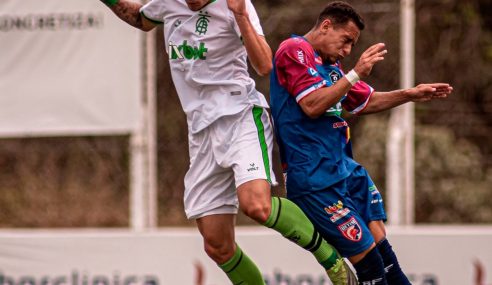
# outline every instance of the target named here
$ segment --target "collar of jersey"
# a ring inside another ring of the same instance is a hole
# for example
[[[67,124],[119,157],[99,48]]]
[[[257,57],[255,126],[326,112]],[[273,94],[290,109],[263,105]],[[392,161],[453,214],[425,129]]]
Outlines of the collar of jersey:
[[[207,7],[209,5],[217,1],[218,0],[212,0],[209,2],[204,6],[200,9],[200,10]]]

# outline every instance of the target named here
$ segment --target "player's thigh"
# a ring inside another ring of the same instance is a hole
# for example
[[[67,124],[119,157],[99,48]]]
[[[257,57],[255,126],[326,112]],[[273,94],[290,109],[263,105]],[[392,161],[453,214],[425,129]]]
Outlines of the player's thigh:
[[[234,181],[234,175],[232,169],[224,168],[217,164],[215,155],[212,148],[212,144],[209,129],[205,129],[201,133],[189,136],[190,150],[190,167],[187,172],[184,181],[185,185],[184,202],[185,210],[186,214],[189,219],[195,219],[206,216],[218,214],[237,214],[238,203]]]
[[[266,109],[258,107],[254,107],[243,112],[237,123],[237,128],[230,151],[227,154],[227,158],[223,160],[226,162],[224,166],[230,166],[233,168],[236,185],[237,188],[250,181],[261,179],[268,181],[268,183],[276,185],[277,183],[273,172],[272,165],[273,131],[270,123],[270,119]]]
[[[313,192],[312,194],[291,199],[301,208],[311,221],[317,230],[317,231],[345,257],[355,256],[365,252],[375,243],[370,230],[365,222],[364,218],[360,216],[346,192],[348,191],[344,187],[345,183],[343,181],[325,190]]]
[[[235,215],[227,214],[220,214],[216,215],[211,215],[202,217],[197,219],[197,224],[204,241],[204,249],[208,256],[214,260],[217,264],[222,264],[231,259],[234,254],[235,249],[234,234],[234,225]]]
[[[257,179],[246,182],[242,184],[237,188],[237,192],[240,206],[241,210],[247,213],[253,211],[269,211],[271,203],[271,194],[270,185],[268,181],[264,179]]]
[[[359,214],[364,220],[367,225],[374,221],[386,221],[386,216],[382,196],[366,170],[361,166],[356,168],[346,180],[350,198],[354,206],[357,210]]]
[[[386,232],[385,227],[383,221],[379,220],[377,221],[373,221],[369,222],[368,226],[371,233],[375,241],[368,249],[356,255],[349,258],[350,262],[354,264],[358,262],[364,258],[367,253],[375,247],[377,243],[384,239],[386,236]]]
[[[205,244],[211,246],[215,248],[228,247],[233,247],[234,241],[234,233],[235,215],[229,214],[219,214],[215,215],[210,215],[195,219],[200,233],[204,239]]]

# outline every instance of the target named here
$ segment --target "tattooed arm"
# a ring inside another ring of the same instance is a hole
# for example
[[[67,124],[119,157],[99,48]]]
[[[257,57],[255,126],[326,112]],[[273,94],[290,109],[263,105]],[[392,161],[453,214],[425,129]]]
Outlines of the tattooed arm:
[[[106,4],[118,17],[124,21],[132,26],[144,31],[149,31],[156,27],[157,25],[143,17],[139,10],[142,6],[142,4],[138,3],[131,2],[126,0],[119,0],[114,4],[110,5]],[[102,2],[107,3],[107,0],[101,0]]]

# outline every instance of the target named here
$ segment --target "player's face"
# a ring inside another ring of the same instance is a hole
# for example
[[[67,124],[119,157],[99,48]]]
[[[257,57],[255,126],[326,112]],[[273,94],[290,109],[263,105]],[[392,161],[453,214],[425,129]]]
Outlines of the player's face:
[[[334,26],[328,19],[320,25],[322,39],[321,44],[318,50],[323,60],[333,63],[342,59],[350,54],[352,48],[356,43],[360,35],[360,30],[352,20],[343,25]]]
[[[186,2],[190,10],[194,11],[198,11],[211,1],[212,0],[186,0]]]

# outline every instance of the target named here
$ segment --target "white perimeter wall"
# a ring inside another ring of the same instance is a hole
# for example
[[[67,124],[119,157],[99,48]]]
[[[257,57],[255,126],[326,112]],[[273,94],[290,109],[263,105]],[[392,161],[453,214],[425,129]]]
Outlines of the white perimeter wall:
[[[0,0],[0,137],[63,135],[86,135],[114,133],[129,133],[139,127],[140,97],[142,93],[142,33],[123,22],[98,0]]]
[[[0,231],[0,284],[19,285],[23,284],[86,285],[222,285],[229,284],[225,276],[203,252],[201,239],[195,229],[165,229],[147,233],[132,233],[126,230],[96,231],[31,231]],[[416,227],[412,228],[389,228],[389,237],[398,254],[403,267],[412,280],[414,285],[474,285],[474,260],[480,260],[489,274],[488,284],[492,282],[492,227]],[[264,274],[269,285],[293,285],[330,284],[326,279],[321,268],[311,255],[298,248],[271,230],[258,227],[238,228],[237,239],[239,244],[256,262]],[[196,282],[198,271],[196,265],[202,266],[204,277],[203,283]]]

